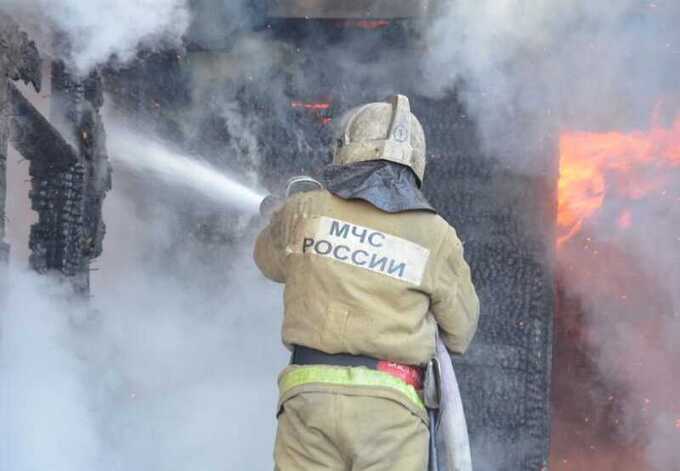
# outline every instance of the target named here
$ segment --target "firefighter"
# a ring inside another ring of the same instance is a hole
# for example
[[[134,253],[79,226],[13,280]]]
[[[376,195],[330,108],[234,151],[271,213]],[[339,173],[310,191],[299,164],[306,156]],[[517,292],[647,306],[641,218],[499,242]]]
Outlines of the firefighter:
[[[437,331],[450,351],[462,355],[470,343],[477,326],[479,305],[461,243],[454,229],[435,211],[421,192],[425,166],[426,144],[422,126],[410,110],[409,98],[399,95],[386,102],[369,103],[348,112],[341,121],[331,164],[324,171],[325,188],[300,192],[286,199],[256,240],[254,259],[265,277],[285,285],[282,339],[292,353],[291,364],[279,375],[279,416],[274,456],[277,471],[425,471],[428,466],[429,417],[422,398],[423,368],[434,355]]]

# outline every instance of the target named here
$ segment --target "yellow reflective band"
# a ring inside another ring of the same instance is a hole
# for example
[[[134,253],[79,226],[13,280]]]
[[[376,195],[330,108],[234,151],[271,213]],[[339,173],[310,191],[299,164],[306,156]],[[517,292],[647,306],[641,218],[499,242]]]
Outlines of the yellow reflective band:
[[[362,367],[344,368],[321,366],[305,366],[296,368],[283,375],[279,382],[280,394],[283,395],[295,387],[310,384],[320,384],[350,386],[386,387],[398,391],[403,394],[412,402],[420,407],[425,408],[424,403],[414,387],[387,373]]]

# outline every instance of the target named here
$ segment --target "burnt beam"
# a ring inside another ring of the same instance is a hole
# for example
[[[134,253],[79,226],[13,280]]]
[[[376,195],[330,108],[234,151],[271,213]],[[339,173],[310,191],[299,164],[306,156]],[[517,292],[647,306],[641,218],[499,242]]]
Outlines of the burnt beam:
[[[10,141],[20,154],[27,160],[31,161],[31,173],[43,174],[52,171],[64,170],[79,161],[79,157],[76,151],[49,122],[23,95],[13,84],[9,84],[8,91],[11,107]]]

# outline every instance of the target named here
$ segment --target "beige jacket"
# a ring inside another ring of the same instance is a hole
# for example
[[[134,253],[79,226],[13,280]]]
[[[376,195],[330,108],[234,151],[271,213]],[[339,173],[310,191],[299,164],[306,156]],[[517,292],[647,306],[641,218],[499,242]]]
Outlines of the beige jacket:
[[[434,356],[436,325],[440,326],[444,342],[452,352],[464,353],[477,328],[479,304],[463,254],[463,247],[454,230],[440,216],[424,211],[386,213],[361,200],[342,200],[325,190],[294,195],[272,218],[271,222],[258,237],[254,253],[256,264],[267,278],[285,284],[284,301],[283,341],[287,346],[302,345],[329,353],[359,354],[414,365],[423,365]]]

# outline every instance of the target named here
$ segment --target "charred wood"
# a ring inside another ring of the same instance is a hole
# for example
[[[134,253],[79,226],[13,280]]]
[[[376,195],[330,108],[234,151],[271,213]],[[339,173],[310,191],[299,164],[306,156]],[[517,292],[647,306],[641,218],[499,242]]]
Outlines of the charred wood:
[[[20,152],[25,159],[31,161],[31,174],[36,175],[46,175],[54,171],[64,170],[78,162],[79,156],[76,151],[49,122],[23,95],[14,85],[9,84],[9,97],[12,107],[10,137],[12,145]]]
[[[5,211],[7,184],[6,177],[6,161],[10,134],[11,100],[10,94],[11,80],[22,80],[33,85],[36,89],[40,91],[41,81],[40,56],[34,43],[25,32],[21,31],[17,23],[4,14],[0,14],[0,267],[6,265],[9,259],[10,247],[4,240],[6,231],[6,216]]]
[[[111,187],[111,172],[105,148],[105,135],[99,110],[103,103],[102,83],[97,71],[83,79],[73,76],[63,62],[53,64],[51,116],[47,120],[8,79],[21,79],[39,89],[41,64],[37,48],[8,17],[0,16],[0,59],[3,73],[0,78],[0,206],[3,210],[0,222],[0,242],[4,235],[5,159],[8,139],[30,163],[31,188],[30,195],[33,209],[38,213],[38,222],[31,227],[29,246],[31,250],[30,263],[33,269],[40,273],[53,272],[65,277],[72,285],[76,293],[86,296],[89,292],[90,261],[101,254],[105,227],[102,217],[102,207],[105,194]],[[9,248],[0,243],[0,259],[5,258]]]
[[[71,283],[76,293],[83,295],[89,294],[89,282],[90,262],[101,254],[105,228],[102,216],[102,207],[105,195],[111,186],[111,172],[105,148],[105,135],[99,111],[103,103],[100,75],[95,71],[82,81],[71,75],[64,63],[56,62],[52,68],[53,99],[51,120],[60,130],[56,131],[50,124],[33,115],[29,125],[18,119],[17,124],[24,127],[17,131],[17,135],[37,132],[42,140],[50,138],[49,146],[59,151],[43,153],[38,149],[30,149],[25,152],[31,156],[32,206],[38,213],[38,222],[32,226],[30,235],[31,265],[38,272],[56,271],[66,277]],[[26,110],[26,102],[21,109]]]
[[[9,17],[0,12],[0,74],[12,80],[21,80],[28,84],[31,83],[38,92],[41,88],[41,61],[39,53],[34,41],[31,40],[25,32],[21,31],[19,25]]]

